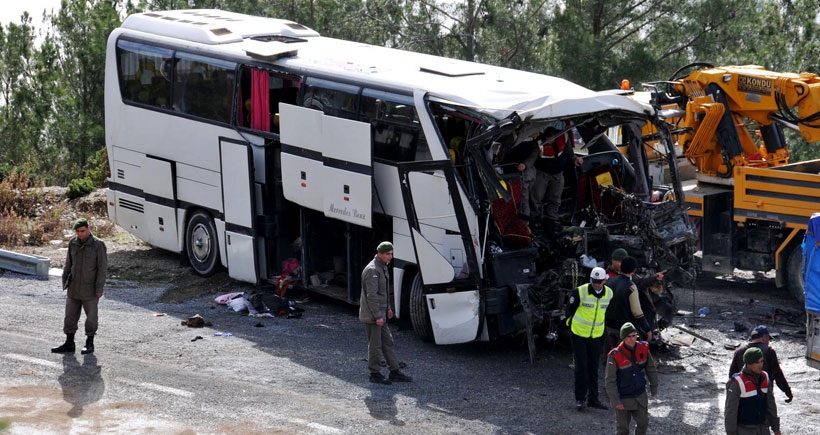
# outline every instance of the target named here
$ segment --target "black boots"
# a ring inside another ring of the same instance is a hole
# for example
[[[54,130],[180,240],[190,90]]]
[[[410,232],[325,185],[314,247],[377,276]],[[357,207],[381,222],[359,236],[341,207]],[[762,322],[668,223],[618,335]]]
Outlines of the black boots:
[[[66,334],[66,341],[61,345],[57,347],[51,349],[51,353],[71,353],[75,352],[74,333],[70,334]]]
[[[74,334],[66,334],[66,341],[61,345],[57,347],[51,349],[51,353],[73,353],[76,349],[74,341]],[[85,346],[81,350],[81,354],[86,355],[94,352],[94,336],[87,336]]]
[[[86,355],[84,354],[89,354],[94,352],[94,336],[87,336],[86,342],[85,346],[81,349],[81,354]]]
[[[374,383],[389,385],[392,383],[389,379],[385,378],[382,374],[378,372],[375,372],[370,374],[369,382]]]
[[[391,370],[389,375],[388,380],[392,382],[412,382],[412,378],[411,377],[406,375],[399,370],[395,370]]]

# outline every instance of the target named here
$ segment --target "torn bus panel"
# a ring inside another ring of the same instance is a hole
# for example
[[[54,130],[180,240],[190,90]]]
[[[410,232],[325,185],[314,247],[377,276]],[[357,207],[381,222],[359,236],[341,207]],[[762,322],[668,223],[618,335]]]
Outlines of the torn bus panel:
[[[590,268],[605,265],[613,249],[624,248],[639,261],[639,273],[648,274],[666,270],[666,281],[661,289],[647,289],[647,296],[662,307],[659,313],[647,313],[656,328],[667,324],[675,306],[670,285],[689,283],[696,276],[693,256],[695,235],[682,202],[680,179],[674,173],[669,184],[659,184],[650,177],[641,128],[653,116],[624,112],[579,114],[561,119],[523,119],[516,113],[499,122],[477,111],[452,104],[433,102],[430,108],[448,150],[467,203],[476,211],[481,239],[478,251],[483,253],[481,289],[483,305],[480,339],[490,340],[509,335],[526,334],[528,344],[535,338],[554,340],[562,326],[563,306],[567,296],[574,288],[587,282]],[[571,138],[574,155],[581,158],[580,165],[567,164],[563,171],[564,186],[561,195],[557,222],[548,222],[544,214],[522,213],[522,202],[538,200],[527,196],[526,175],[520,166],[523,154],[511,159],[519,147],[549,131],[548,141],[563,135]],[[652,139],[666,146],[666,159],[676,159],[673,145],[663,123],[655,119],[659,126]],[[611,128],[619,129],[621,142],[616,144],[604,133]],[[447,290],[425,285],[424,292],[428,294]]]

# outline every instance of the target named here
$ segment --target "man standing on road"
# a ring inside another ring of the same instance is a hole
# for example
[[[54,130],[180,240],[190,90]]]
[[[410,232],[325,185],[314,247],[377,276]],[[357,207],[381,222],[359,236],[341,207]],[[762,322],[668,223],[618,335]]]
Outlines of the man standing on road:
[[[626,322],[620,329],[620,336],[622,340],[619,345],[611,350],[608,355],[605,376],[606,391],[611,404],[614,404],[616,411],[616,430],[618,435],[629,435],[630,420],[634,417],[636,424],[635,435],[646,435],[649,417],[646,383],[648,377],[652,397],[656,397],[658,386],[658,376],[655,363],[650,353],[648,342],[638,341],[637,331],[632,323]]]
[[[600,267],[594,267],[590,276],[590,283],[578,287],[570,296],[566,309],[567,325],[571,327],[571,337],[574,356],[575,374],[575,396],[577,409],[581,410],[587,406],[599,409],[608,409],[598,399],[598,378],[599,360],[603,347],[603,336],[605,328],[605,313],[613,295],[612,290],[603,284],[607,278],[606,271]]]
[[[774,398],[770,391],[770,380],[768,375],[763,369],[764,359],[762,351],[756,347],[751,347],[744,352],[743,356],[744,366],[741,372],[735,373],[726,385],[725,418],[725,428],[727,435],[752,435],[769,434],[769,426],[776,435],[780,435],[780,423]]]
[[[73,228],[76,234],[69,242],[68,250],[62,277],[62,286],[67,292],[64,321],[65,343],[50,350],[54,353],[71,353],[75,352],[74,338],[82,310],[86,316],[85,326],[86,342],[80,354],[89,354],[94,352],[94,337],[98,328],[98,303],[103,294],[103,288],[106,280],[107,260],[107,253],[105,244],[91,233],[87,219],[81,218],[74,223]]]
[[[736,350],[729,371],[729,377],[741,371],[743,364],[743,356],[746,350],[753,347],[759,348],[764,356],[763,369],[777,385],[779,389],[785,393],[787,397],[786,403],[790,403],[793,398],[792,391],[780,366],[778,358],[774,348],[770,346],[771,336],[768,329],[765,325],[760,325],[751,332],[751,342]]]
[[[613,298],[606,312],[606,338],[605,343],[608,350],[618,346],[620,329],[626,322],[639,327],[643,338],[650,343],[652,339],[651,327],[642,310],[637,286],[633,281],[633,277],[638,264],[635,258],[627,256],[621,262],[617,276],[607,279],[607,286],[613,290]]]
[[[610,278],[614,278],[620,273],[622,262],[630,254],[623,248],[617,248],[612,252],[610,264],[607,267],[607,272]],[[655,284],[660,283],[662,284],[666,271],[664,270],[645,277],[642,277],[635,275],[632,279],[636,284],[639,290],[643,290]]]
[[[393,245],[386,241],[379,244],[374,258],[364,269],[361,276],[362,286],[360,301],[359,318],[365,325],[368,341],[368,362],[370,373],[369,381],[375,383],[390,384],[394,382],[411,382],[412,378],[402,373],[399,369],[399,362],[394,351],[394,342],[386,320],[393,318],[393,312],[390,307],[389,274],[388,264],[392,261],[393,253]],[[385,378],[379,371],[383,354],[390,370],[389,378]]]

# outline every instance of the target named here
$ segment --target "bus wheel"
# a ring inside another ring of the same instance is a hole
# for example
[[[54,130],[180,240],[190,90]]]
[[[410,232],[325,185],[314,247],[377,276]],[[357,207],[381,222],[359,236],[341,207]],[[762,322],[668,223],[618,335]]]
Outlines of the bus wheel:
[[[789,291],[796,300],[802,304],[805,304],[805,298],[802,275],[802,247],[798,244],[789,256],[787,266],[787,284]]]
[[[414,278],[410,288],[410,317],[415,333],[424,341],[433,341],[433,333],[426,300],[422,292],[423,288],[421,276],[418,272]]]
[[[205,277],[211,276],[218,270],[219,262],[219,253],[215,225],[209,214],[203,211],[197,211],[191,217],[188,222],[186,233],[186,252],[191,265],[195,272],[199,275]]]

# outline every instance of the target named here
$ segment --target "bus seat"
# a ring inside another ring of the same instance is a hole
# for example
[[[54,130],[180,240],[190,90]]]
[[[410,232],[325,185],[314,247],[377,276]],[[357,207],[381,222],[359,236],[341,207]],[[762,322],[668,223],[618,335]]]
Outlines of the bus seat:
[[[154,62],[150,59],[144,59],[141,63],[141,69],[137,73],[137,78],[142,85],[151,85],[152,81],[155,76],[155,70],[156,70]]]
[[[197,116],[205,116],[205,108],[208,106],[210,98],[208,90],[208,84],[203,73],[195,71],[188,75],[186,84],[186,88],[184,98],[185,108],[185,112]]]
[[[394,108],[394,112],[390,118],[394,120],[405,124],[409,124],[413,122],[415,115],[415,111],[413,106],[398,105]]]
[[[448,153],[452,161],[456,163],[460,160],[461,150],[464,141],[462,137],[458,136],[454,136],[456,137],[451,138],[448,144]]]
[[[140,87],[139,82],[135,77],[134,79],[124,80],[123,85],[123,95],[126,99],[135,100],[137,99],[140,91]]]
[[[507,202],[502,198],[497,199],[491,203],[491,211],[495,220],[496,226],[505,244],[511,248],[522,248],[528,246],[532,239],[532,233],[527,222],[518,218],[517,203],[520,200],[521,194],[522,181],[520,177],[506,182],[508,190],[513,198]]]
[[[608,193],[604,186],[611,186],[618,189],[622,188],[620,177],[618,173],[612,165],[608,163],[604,163],[593,167],[579,175],[579,179],[577,197],[577,208],[580,209],[591,205],[594,210],[611,218],[617,217],[619,206],[619,201]]]
[[[150,103],[151,98],[151,94],[150,89],[142,88],[136,95],[136,99],[138,102],[145,103]]]

